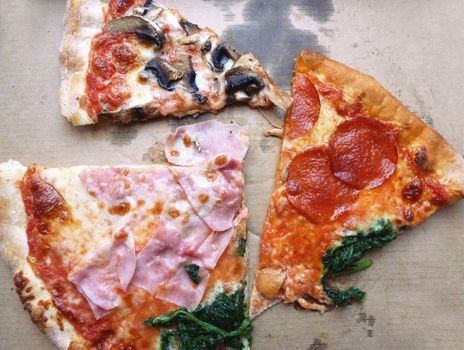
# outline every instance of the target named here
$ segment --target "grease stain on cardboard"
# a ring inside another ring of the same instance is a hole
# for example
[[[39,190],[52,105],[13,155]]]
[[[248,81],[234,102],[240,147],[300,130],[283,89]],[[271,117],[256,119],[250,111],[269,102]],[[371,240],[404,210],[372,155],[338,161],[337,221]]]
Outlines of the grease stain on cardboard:
[[[319,24],[327,22],[334,13],[334,7],[331,0],[319,0],[315,1],[293,0],[282,2],[271,2],[264,0],[250,0],[245,4],[243,16],[245,23],[231,25],[224,31],[224,37],[233,47],[242,52],[253,52],[258,58],[263,66],[267,68],[280,86],[288,88],[291,77],[293,66],[293,60],[289,60],[288,57],[296,57],[301,50],[308,48],[324,53],[328,51],[319,41],[316,33],[310,30],[302,30],[293,26],[290,19],[291,9],[293,7]],[[270,33],[267,38],[263,38],[262,33]]]

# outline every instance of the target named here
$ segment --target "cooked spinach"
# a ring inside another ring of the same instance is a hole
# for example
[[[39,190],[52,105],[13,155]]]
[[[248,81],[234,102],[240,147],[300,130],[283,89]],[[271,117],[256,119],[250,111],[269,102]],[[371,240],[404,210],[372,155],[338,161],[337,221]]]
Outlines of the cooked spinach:
[[[339,244],[326,252],[323,257],[323,274],[321,281],[325,292],[335,305],[344,305],[351,304],[352,300],[362,300],[366,293],[357,288],[351,287],[344,291],[329,286],[328,281],[329,277],[335,277],[341,274],[356,272],[369,268],[373,262],[369,259],[362,259],[366,252],[371,250],[380,248],[397,237],[397,233],[394,228],[392,223],[389,219],[379,218],[375,224],[366,231],[362,230],[358,230],[355,234],[345,236]]]
[[[147,326],[156,327],[169,327],[175,325],[178,327],[163,330],[161,336],[161,350],[168,350],[175,347],[181,350],[214,350],[220,345],[226,345],[228,348],[240,350],[244,347],[244,340],[251,341],[251,333],[252,329],[251,320],[248,315],[246,306],[244,290],[241,289],[231,294],[221,293],[217,294],[215,300],[211,303],[207,303],[199,306],[194,310],[190,312],[185,308],[182,308],[163,316],[151,317],[143,323]]]
[[[201,281],[201,277],[199,274],[199,265],[195,264],[191,263],[193,264],[185,264],[184,267],[190,278],[195,284],[199,284]]]

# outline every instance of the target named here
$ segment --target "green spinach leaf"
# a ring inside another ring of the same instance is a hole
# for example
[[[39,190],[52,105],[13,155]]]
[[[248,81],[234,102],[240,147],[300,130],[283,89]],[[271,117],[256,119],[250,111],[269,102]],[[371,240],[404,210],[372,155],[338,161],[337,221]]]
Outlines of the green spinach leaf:
[[[366,231],[359,230],[355,235],[349,235],[344,237],[339,245],[332,248],[325,253],[323,257],[323,275],[321,279],[321,283],[327,296],[333,301],[335,305],[344,305],[351,304],[352,300],[362,300],[366,293],[357,288],[351,287],[344,291],[341,291],[333,287],[329,286],[328,279],[342,274],[356,272],[369,268],[373,262],[369,259],[362,259],[367,251],[380,248],[397,237],[397,234],[391,221],[382,217],[371,227]]]
[[[215,350],[219,345],[224,344],[229,348],[239,350],[243,348],[244,340],[251,341],[251,336],[252,328],[251,321],[246,310],[246,305],[244,291],[241,289],[231,294],[221,293],[217,294],[215,300],[211,303],[207,303],[199,306],[194,310],[190,312],[184,308],[179,309],[166,315],[150,318],[143,323],[147,326],[158,327],[169,327],[175,324],[177,328],[163,330],[161,337],[161,350],[169,350],[176,344],[179,350]]]
[[[201,281],[201,277],[199,274],[199,265],[195,264],[191,263],[193,264],[185,264],[184,267],[190,278],[195,284],[199,284]]]

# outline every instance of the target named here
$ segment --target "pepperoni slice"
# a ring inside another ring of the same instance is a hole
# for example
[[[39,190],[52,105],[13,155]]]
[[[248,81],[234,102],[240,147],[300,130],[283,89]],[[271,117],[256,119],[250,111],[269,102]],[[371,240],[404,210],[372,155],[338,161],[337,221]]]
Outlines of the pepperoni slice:
[[[320,109],[320,101],[318,92],[308,76],[304,74],[297,73],[293,79],[292,92],[294,100],[287,116],[287,123],[286,127],[287,131],[287,136],[290,140],[301,136],[311,130],[319,117]]]
[[[330,161],[327,147],[321,146],[317,146],[308,149],[298,154],[291,162],[288,169],[288,174],[286,183],[287,197],[290,203],[309,220],[316,223],[321,223],[335,219],[344,213],[351,209],[358,196],[358,191],[346,185],[334,176],[330,168]]]
[[[378,187],[384,183],[395,171],[398,158],[397,152],[395,135],[393,129],[384,123],[367,117],[360,117],[346,121],[339,125],[336,130],[332,135],[329,142],[331,165],[334,175],[342,181],[356,189],[370,189]]]

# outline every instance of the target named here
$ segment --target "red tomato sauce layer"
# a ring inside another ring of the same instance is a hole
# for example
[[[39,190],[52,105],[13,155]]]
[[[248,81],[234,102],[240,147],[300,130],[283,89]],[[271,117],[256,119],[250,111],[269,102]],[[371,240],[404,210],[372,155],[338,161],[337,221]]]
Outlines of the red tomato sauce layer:
[[[121,106],[123,102],[129,98],[131,94],[126,84],[124,75],[137,65],[138,61],[138,54],[134,44],[136,39],[134,34],[125,34],[110,32],[105,32],[97,35],[93,39],[86,82],[87,102],[87,110],[91,116],[95,116],[103,112],[114,110]]]

